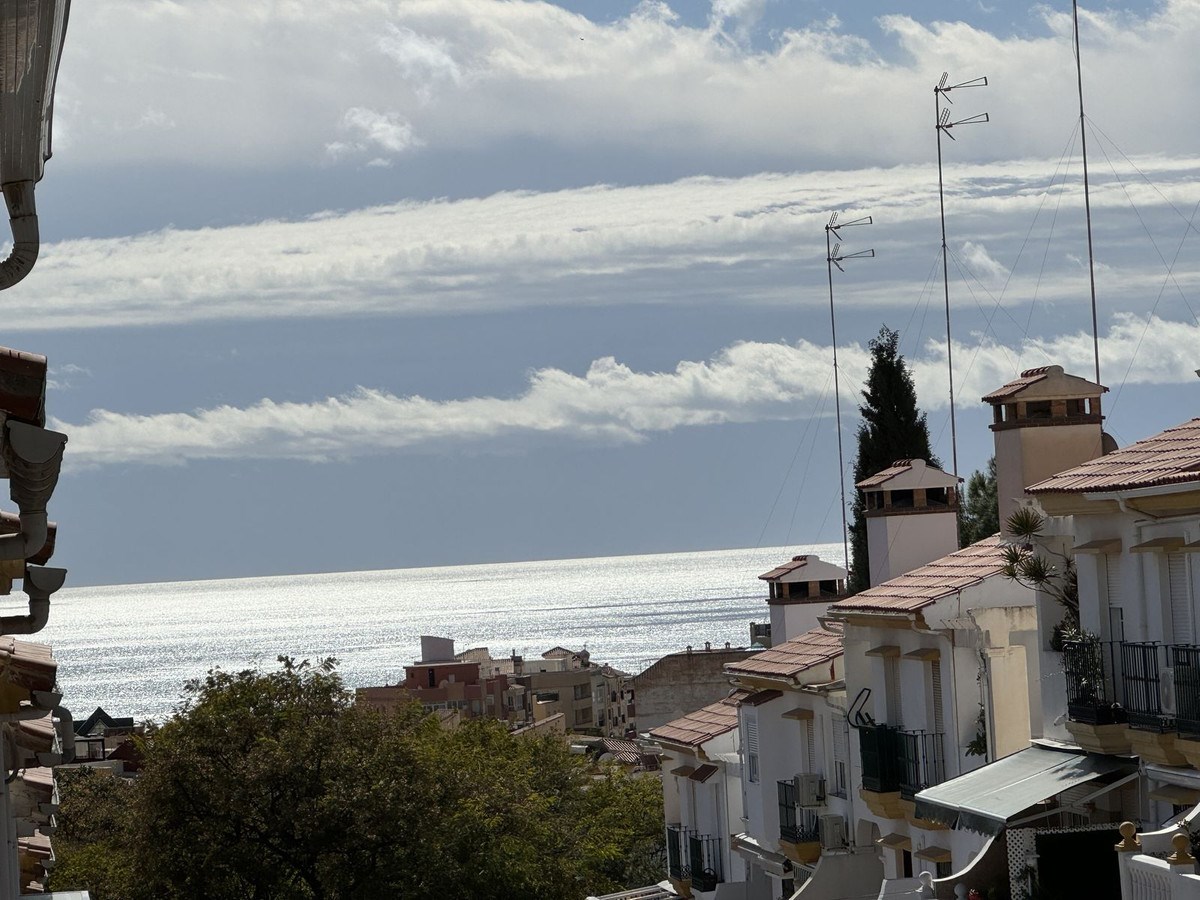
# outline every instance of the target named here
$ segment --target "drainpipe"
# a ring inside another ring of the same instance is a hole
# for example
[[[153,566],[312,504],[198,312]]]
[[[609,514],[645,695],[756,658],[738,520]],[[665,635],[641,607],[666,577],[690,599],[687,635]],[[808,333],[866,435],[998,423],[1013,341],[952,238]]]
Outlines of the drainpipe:
[[[9,214],[13,243],[13,247],[9,257],[0,264],[0,290],[13,286],[24,278],[32,269],[38,257],[40,238],[34,198],[35,181],[26,180],[3,184],[2,189]]]
[[[23,582],[23,590],[29,596],[28,615],[0,616],[0,634],[33,634],[41,630],[48,620],[50,601],[50,596],[63,585],[67,573],[66,569],[46,567],[27,566]]]
[[[3,457],[10,483],[10,497],[19,508],[20,531],[16,534],[0,536],[0,560],[27,559],[37,554],[46,545],[48,534],[47,504],[57,484],[67,435],[9,418],[4,426]]]

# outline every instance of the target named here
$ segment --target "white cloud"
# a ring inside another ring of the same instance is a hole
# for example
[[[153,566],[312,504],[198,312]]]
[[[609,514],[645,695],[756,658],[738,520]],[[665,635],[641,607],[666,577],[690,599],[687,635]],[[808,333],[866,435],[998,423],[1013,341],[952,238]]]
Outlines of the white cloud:
[[[968,241],[963,243],[960,253],[961,260],[975,276],[981,276],[993,280],[999,280],[1004,278],[1009,274],[1009,270],[1001,263],[992,257],[983,245]]]
[[[829,388],[830,348],[802,341],[795,345],[739,342],[705,362],[683,361],[671,372],[637,372],[608,356],[594,361],[583,376],[550,367],[532,372],[527,389],[517,397],[477,397],[443,402],[363,388],[351,394],[307,404],[264,400],[245,408],[224,406],[187,413],[133,415],[97,409],[81,424],[53,423],[68,434],[71,465],[126,463],[177,464],[190,460],[244,458],[326,461],[427,446],[490,447],[509,439],[531,434],[575,440],[633,443],[678,428],[806,417]],[[1151,326],[1124,316],[1102,341],[1102,354],[1112,378],[1140,383],[1191,383],[1196,360],[1186,350],[1200,345],[1200,326],[1157,320]],[[1091,372],[1091,336],[1078,334],[1006,348],[983,340],[956,346],[960,405],[1010,380],[1020,368],[1057,362],[1071,371]],[[944,346],[932,342],[911,360],[920,400],[925,409],[936,410],[946,406]],[[862,382],[869,360],[869,350],[856,344],[839,349],[839,364],[845,374],[845,403],[855,404],[855,385]]]
[[[711,16],[723,27],[689,27],[661,3],[644,3],[625,18],[601,24],[548,3],[463,0],[301,0],[257,5],[249,14],[245,2],[147,3],[142,0],[100,0],[74,9],[60,78],[58,166],[181,162],[247,168],[321,162],[347,108],[385,110],[408,121],[433,152],[512,138],[573,147],[595,145],[723,163],[752,160],[755,169],[837,159],[850,166],[930,160],[929,92],[942,67],[963,78],[988,73],[993,87],[970,97],[993,115],[987,133],[956,143],[950,155],[957,160],[1056,153],[1073,123],[1073,63],[1065,15],[1043,9],[1026,36],[1003,38],[963,23],[923,23],[902,15],[881,20],[900,50],[897,63],[834,24],[784,30],[766,50],[725,35],[753,22],[765,0],[714,0]],[[1092,119],[1110,129],[1129,151],[1187,153],[1200,143],[1200,121],[1176,113],[1198,105],[1200,20],[1195,0],[1170,0],[1144,18],[1118,12],[1085,15],[1084,66]],[[178,127],[150,133],[129,130],[147,107],[166,111]]]
[[[670,184],[623,187],[600,186],[546,193],[514,192],[458,201],[407,202],[295,221],[66,241],[43,247],[38,272],[5,295],[6,312],[25,329],[185,323],[191,321],[305,316],[451,314],[547,306],[654,303],[821,304],[825,277],[823,229],[830,210],[848,202],[874,215],[875,226],[846,233],[848,248],[877,247],[877,262],[856,267],[841,302],[851,306],[908,309],[938,243],[937,196],[926,166],[887,169],[687,179]],[[1016,261],[1018,249],[1045,197],[1052,162],[1029,161],[984,166],[949,166],[945,176],[959,234],[971,224],[970,259],[992,261],[988,274],[1013,269],[1004,302],[1073,300],[1086,295],[1086,273],[1064,261],[1065,253],[1083,248],[1081,198],[1063,199],[1053,239],[1067,244],[1044,271],[1039,265],[1049,226],[1041,226],[1039,249]],[[1097,174],[1093,206],[1098,253],[1110,268],[1102,285],[1105,309],[1146,310],[1164,278],[1156,255],[1127,220],[1125,193]],[[1183,222],[1169,204],[1190,210],[1200,199],[1200,160],[1145,158],[1136,163],[1159,184],[1155,190],[1125,178],[1144,218],[1153,223],[1168,260],[1183,232]],[[1181,264],[1173,277],[1189,292],[1199,286],[1200,270]],[[380,125],[379,141],[402,140],[370,113],[362,121]],[[955,289],[955,304],[971,303],[966,291]],[[1194,254],[1195,236],[1185,246],[1185,262]]]
[[[411,123],[401,115],[394,113],[383,113],[359,107],[353,107],[344,114],[341,128],[351,136],[349,140],[332,142],[326,146],[327,152],[336,159],[350,154],[381,150],[389,154],[400,154],[423,143],[413,134]]]

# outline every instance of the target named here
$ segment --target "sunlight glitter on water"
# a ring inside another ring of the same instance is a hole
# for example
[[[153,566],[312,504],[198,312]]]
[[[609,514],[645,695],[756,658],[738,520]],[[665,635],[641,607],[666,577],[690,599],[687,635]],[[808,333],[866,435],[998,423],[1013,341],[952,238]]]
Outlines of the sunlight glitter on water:
[[[537,655],[553,646],[587,647],[594,659],[634,673],[663,654],[702,644],[745,646],[750,621],[767,621],[766,589],[757,576],[799,553],[815,553],[827,560],[841,559],[841,545],[824,544],[793,548],[769,548],[136,585],[65,589],[54,597],[49,625],[36,638],[53,645],[65,704],[84,716],[99,704],[115,716],[160,717],[168,714],[181,695],[182,684],[216,666],[235,670],[259,664],[270,668],[280,653],[299,658],[336,657],[348,686],[395,683],[418,654],[421,634],[453,637],[459,650],[488,645],[494,654]]]

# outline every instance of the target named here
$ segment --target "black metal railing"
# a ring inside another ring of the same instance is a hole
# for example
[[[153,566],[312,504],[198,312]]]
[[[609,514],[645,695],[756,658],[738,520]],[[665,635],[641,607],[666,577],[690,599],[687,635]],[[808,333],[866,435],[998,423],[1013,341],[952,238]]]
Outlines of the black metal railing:
[[[858,729],[863,776],[862,785],[864,789],[875,792],[893,792],[899,790],[900,780],[900,765],[899,730],[889,725],[864,725]]]
[[[795,843],[802,843],[819,841],[818,820],[816,813],[799,805],[799,793],[794,780],[778,781],[779,823],[781,839]]]
[[[900,770],[899,789],[903,798],[911,800],[919,791],[942,783],[946,776],[944,748],[944,734],[940,732],[904,731],[898,733],[900,755]]]
[[[1165,709],[1162,699],[1161,675],[1167,664],[1169,648],[1156,642],[1121,642],[1120,647],[1120,665],[1119,669],[1122,703],[1129,725],[1135,729],[1158,732],[1165,732],[1174,729],[1173,710]]]
[[[1181,736],[1194,739],[1200,739],[1200,646],[1192,645],[1176,645],[1171,648],[1176,718],[1175,727]]]
[[[680,824],[667,824],[667,866],[669,875],[678,880],[684,880],[690,877],[689,847],[687,841],[691,830]]]
[[[1068,641],[1063,644],[1063,662],[1067,693],[1068,715],[1071,720],[1087,724],[1102,725],[1126,722],[1125,711],[1115,698],[1112,675],[1115,661],[1119,654],[1114,654],[1112,643],[1091,639],[1076,641]]]
[[[717,885],[724,881],[721,856],[720,838],[706,835],[693,834],[689,834],[689,851],[691,887],[696,891],[714,891]]]

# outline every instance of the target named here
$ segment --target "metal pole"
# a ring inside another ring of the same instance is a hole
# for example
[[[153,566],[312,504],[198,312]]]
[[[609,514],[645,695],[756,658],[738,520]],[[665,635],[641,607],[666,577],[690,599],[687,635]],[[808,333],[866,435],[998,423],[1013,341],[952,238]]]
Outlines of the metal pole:
[[[845,566],[849,567],[850,563],[846,509],[845,476],[840,408],[840,397],[837,355],[836,321],[834,309],[834,298],[832,272],[833,256],[830,241],[830,228],[826,226],[827,258],[827,268],[830,304],[831,333],[833,353],[833,368],[834,378],[839,480],[841,503],[841,513]]]
[[[1077,75],[1081,145],[1083,161],[1083,174],[1089,267],[1091,309],[1096,383],[1100,384],[1100,369],[1098,339],[1098,327],[1094,264],[1093,242],[1090,203],[1090,192],[1086,144],[1086,126],[1084,110],[1078,19],[1078,0],[1073,0],[1073,17],[1075,52],[1077,67]]]
[[[944,204],[944,183],[943,178],[941,110],[941,91],[935,87],[935,129],[937,136],[937,150],[939,181],[939,202],[941,226],[941,249],[943,265],[943,274],[947,347],[947,362],[949,386],[950,417],[952,444],[952,474],[957,478],[958,474],[957,455],[956,422],[954,395],[950,304],[948,286],[948,258]]]

